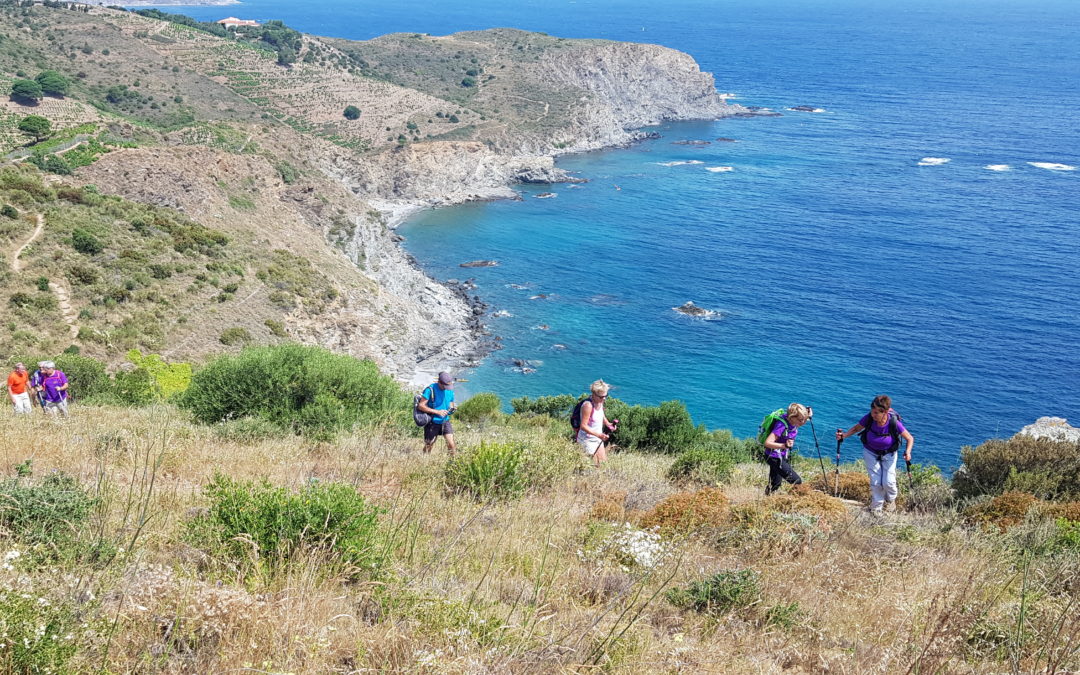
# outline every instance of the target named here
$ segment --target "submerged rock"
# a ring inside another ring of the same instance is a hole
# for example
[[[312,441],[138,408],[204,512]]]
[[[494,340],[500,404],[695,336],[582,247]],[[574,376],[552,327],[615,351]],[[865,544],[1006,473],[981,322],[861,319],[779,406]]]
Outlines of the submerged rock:
[[[535,194],[535,198],[540,199],[544,199],[553,198],[557,197],[557,194],[552,192],[544,192],[536,195]]]
[[[724,137],[721,137],[714,139],[718,142],[737,142],[737,140],[732,138]]]
[[[697,146],[702,146],[711,144],[711,142],[706,140],[680,140],[678,141],[674,141],[670,144],[676,145]]]
[[[470,268],[493,267],[500,265],[498,261],[490,260],[477,260],[463,263],[462,262],[459,266],[463,268]]]

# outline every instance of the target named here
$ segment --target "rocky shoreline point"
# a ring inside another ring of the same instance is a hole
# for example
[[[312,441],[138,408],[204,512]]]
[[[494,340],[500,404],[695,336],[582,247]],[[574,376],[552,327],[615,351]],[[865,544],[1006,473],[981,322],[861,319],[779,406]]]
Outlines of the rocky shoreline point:
[[[1022,428],[1016,435],[1030,436],[1036,438],[1045,438],[1053,440],[1080,443],[1080,428],[1070,426],[1066,418],[1046,416],[1040,418],[1033,423]]]

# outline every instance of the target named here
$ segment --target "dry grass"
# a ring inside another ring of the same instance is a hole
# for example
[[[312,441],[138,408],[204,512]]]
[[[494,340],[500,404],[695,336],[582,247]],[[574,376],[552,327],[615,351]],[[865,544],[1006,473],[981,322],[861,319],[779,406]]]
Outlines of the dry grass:
[[[279,672],[308,673],[396,672],[505,673],[566,672],[597,669],[613,672],[1056,672],[1078,668],[1076,606],[1075,559],[1027,559],[1027,575],[1017,571],[1017,553],[996,534],[956,527],[948,515],[897,515],[880,522],[849,513],[839,501],[820,493],[780,495],[741,503],[720,531],[732,537],[664,540],[665,555],[650,566],[630,566],[589,558],[581,549],[615,527],[587,516],[617,517],[635,509],[677,517],[679,505],[725,510],[726,497],[675,492],[663,479],[669,458],[619,454],[601,470],[567,477],[547,491],[507,503],[481,503],[447,494],[440,486],[444,456],[421,454],[419,440],[389,428],[322,445],[289,438],[242,444],[220,439],[209,429],[190,426],[169,406],[138,410],[77,408],[68,422],[0,415],[0,433],[26,442],[0,448],[0,468],[32,458],[35,476],[63,469],[106,498],[98,515],[106,534],[126,549],[105,569],[42,567],[24,571],[34,587],[57,601],[77,604],[90,632],[79,632],[70,672],[106,669],[115,673]],[[393,535],[391,567],[379,578],[330,577],[318,554],[277,572],[237,578],[185,543],[183,533],[188,511],[206,506],[200,488],[214,472],[297,487],[310,480],[347,482],[386,509],[382,528]],[[710,617],[670,606],[662,592],[726,570],[747,568],[760,573],[763,598],[754,609]],[[483,434],[540,443],[559,442],[542,429],[511,425],[490,426]],[[768,622],[773,607],[793,606],[783,623]],[[459,430],[461,445],[479,443],[480,431]],[[10,572],[0,570],[0,583],[10,583]]]
[[[661,532],[667,534],[692,532],[696,530],[719,527],[726,521],[729,509],[730,501],[719,488],[705,488],[693,493],[681,492],[667,498],[647,513],[641,520],[641,525],[646,528],[656,528]]]
[[[862,471],[843,472],[838,475],[830,474],[824,479],[816,477],[808,481],[809,487],[827,494],[862,502],[868,503],[870,499],[870,485],[868,475]]]

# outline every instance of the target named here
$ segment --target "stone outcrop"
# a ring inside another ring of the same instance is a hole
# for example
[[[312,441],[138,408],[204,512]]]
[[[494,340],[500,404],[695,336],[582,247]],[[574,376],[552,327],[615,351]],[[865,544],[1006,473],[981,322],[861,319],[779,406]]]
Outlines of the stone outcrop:
[[[1071,426],[1065,418],[1047,416],[1039,418],[1035,423],[1023,427],[1017,434],[1040,438],[1080,443],[1080,428]]]

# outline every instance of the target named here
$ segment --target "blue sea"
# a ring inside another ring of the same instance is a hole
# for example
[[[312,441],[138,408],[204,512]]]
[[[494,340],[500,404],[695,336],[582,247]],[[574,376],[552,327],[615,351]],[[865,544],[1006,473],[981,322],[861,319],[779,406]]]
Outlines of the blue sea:
[[[738,103],[771,107],[783,117],[669,124],[657,128],[662,137],[633,147],[564,158],[558,164],[590,181],[581,186],[521,187],[524,201],[477,204],[426,212],[401,228],[409,249],[437,279],[475,277],[480,297],[507,315],[487,320],[504,347],[467,376],[469,392],[494,391],[505,398],[582,391],[597,377],[615,383],[614,396],[639,404],[682,399],[698,422],[751,436],[764,413],[795,400],[814,406],[816,431],[826,452],[835,448],[828,434],[857,421],[874,395],[888,392],[916,438],[916,459],[954,468],[961,446],[1011,434],[1043,414],[1080,420],[1080,322],[1077,262],[1080,180],[1080,162],[1080,6],[1075,0],[774,0],[675,0],[660,5],[642,0],[417,1],[297,3],[293,0],[253,0],[237,7],[180,9],[204,21],[227,16],[281,20],[305,32],[360,39],[391,32],[443,33],[506,26],[570,36],[657,43],[689,52]],[[671,309],[688,301],[722,313],[714,320],[690,319]],[[459,262],[495,258],[500,266],[466,271]],[[813,453],[810,429],[803,429],[802,454]],[[824,109],[814,114],[785,110],[798,104]],[[531,374],[518,373],[514,359],[530,362]],[[680,140],[711,140],[703,146],[677,145]]]

